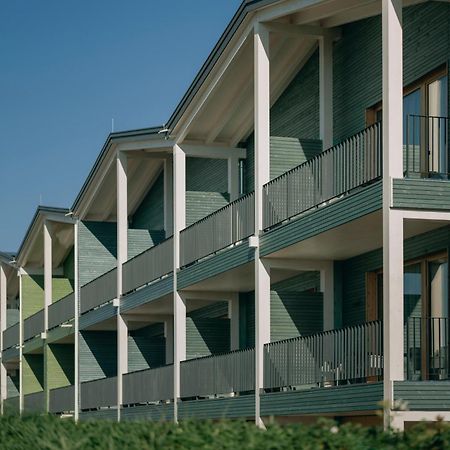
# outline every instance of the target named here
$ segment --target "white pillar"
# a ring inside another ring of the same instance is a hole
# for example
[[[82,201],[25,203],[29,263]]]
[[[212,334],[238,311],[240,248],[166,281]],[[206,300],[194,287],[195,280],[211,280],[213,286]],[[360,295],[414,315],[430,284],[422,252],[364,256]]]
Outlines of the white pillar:
[[[403,177],[403,71],[402,0],[383,0],[382,5],[383,84],[383,284],[384,360],[384,398],[392,407],[393,395],[393,382],[404,378],[403,359],[403,323],[403,222],[401,212],[391,209],[392,187],[392,179]]]
[[[323,294],[323,323],[324,331],[331,330],[335,328],[334,323],[334,266],[333,261],[330,261],[325,264],[325,267],[320,270],[320,287]]]
[[[3,334],[6,329],[7,325],[7,281],[6,274],[4,266],[0,262],[0,351],[3,351]],[[0,405],[1,413],[3,416],[4,408],[4,401],[7,396],[7,372],[2,359],[2,363],[0,365]]]
[[[240,342],[239,343],[240,338],[239,327],[240,323],[239,312],[239,293],[236,292],[232,294],[230,299],[228,301],[228,316],[230,320],[230,350],[238,350]]]
[[[174,321],[172,317],[165,320],[164,325],[164,334],[166,342],[165,345],[165,364],[172,364],[174,360]]]
[[[164,226],[166,238],[173,234],[173,162],[171,157],[164,160]]]
[[[23,324],[24,320],[23,313],[23,292],[22,277],[24,272],[23,268],[19,268],[18,272],[19,282],[19,311],[20,309],[19,318],[19,411],[20,415],[22,415],[24,407],[23,376],[23,344],[24,340],[23,337],[24,333]]]
[[[123,293],[122,286],[122,265],[128,260],[128,213],[127,190],[127,156],[125,152],[118,152],[117,155],[117,301],[117,392],[117,419],[120,420],[120,410],[122,402],[122,377],[128,370],[128,328],[126,320],[121,316],[120,309],[120,299]]]
[[[257,23],[254,30],[254,47],[255,87],[254,96],[255,106],[254,111],[255,135],[255,235],[258,241],[255,253],[255,389],[255,421],[258,426],[264,427],[260,414],[260,392],[263,387],[263,356],[264,344],[270,342],[270,268],[260,259],[259,248],[259,235],[263,228],[263,185],[270,180],[270,73],[269,50],[269,32],[262,24]]]
[[[48,328],[48,309],[52,302],[52,246],[51,223],[45,219],[43,227],[44,241],[44,331],[47,332]]]
[[[174,285],[173,309],[174,315],[174,359],[174,421],[178,422],[178,407],[177,403],[180,396],[180,364],[186,357],[186,305],[183,297],[177,288],[177,270],[180,266],[180,231],[184,229],[186,225],[186,156],[183,150],[176,144],[173,149],[173,179],[174,183],[173,194],[174,195],[173,202],[174,210],[173,214],[174,226],[174,271],[173,275]]]
[[[319,41],[319,97],[320,106],[319,110],[320,118],[320,138],[322,141],[324,150],[331,147],[333,144],[333,39],[330,37],[322,37]]]
[[[230,156],[227,161],[228,165],[228,190],[230,197],[230,201],[235,201],[239,196],[239,158],[235,156]]]
[[[79,419],[80,399],[80,387],[79,364],[79,319],[80,311],[79,304],[80,300],[79,269],[79,220],[77,219],[74,226],[74,304],[75,308],[74,315],[74,355],[75,359],[74,370],[74,419],[77,423]]]

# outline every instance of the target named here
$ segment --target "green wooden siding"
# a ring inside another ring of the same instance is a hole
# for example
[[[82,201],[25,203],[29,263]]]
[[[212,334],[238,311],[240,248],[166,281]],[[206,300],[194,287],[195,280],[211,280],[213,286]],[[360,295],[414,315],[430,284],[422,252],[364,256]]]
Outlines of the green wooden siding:
[[[382,249],[377,250],[354,257],[343,262],[343,292],[342,313],[344,326],[356,325],[365,321],[365,296],[366,288],[365,284],[366,272],[377,270],[382,268]],[[414,237],[406,240],[404,244],[404,256],[405,260],[413,259],[428,254],[448,249],[450,242],[450,228],[447,226]]]
[[[156,324],[136,330],[129,331],[128,342],[128,371],[130,372],[160,366],[165,364],[165,353],[166,341],[164,337],[164,328],[163,324]]]
[[[63,298],[74,291],[73,278],[72,280],[67,278],[59,277],[53,277],[52,282],[52,302],[55,302]]]
[[[421,381],[417,382],[411,381],[394,382],[394,399],[406,402],[409,410],[428,411],[450,410],[450,381]]]
[[[105,377],[115,376],[117,373],[117,337],[115,331],[80,331],[79,355],[80,365],[80,382],[93,380]]]
[[[74,247],[72,247],[72,248],[62,264],[64,277],[70,280],[71,280],[72,285],[74,284],[75,262],[75,254]]]
[[[162,171],[157,178],[135,212],[131,220],[131,228],[148,230],[153,231],[164,230],[164,173]]]
[[[128,229],[128,260],[148,249],[156,245],[165,239],[165,234],[164,230],[157,230],[135,229]]]
[[[75,363],[74,344],[50,344],[46,346],[46,361],[45,366],[46,382],[46,386],[49,390],[74,384],[74,365]]]
[[[22,311],[23,319],[27,318],[44,308],[44,275],[23,275],[22,278]]]
[[[84,285],[116,266],[117,244],[117,228],[116,223],[81,221],[79,227],[79,270],[80,286]]]
[[[205,318],[198,318],[186,317],[186,358],[189,359],[206,356],[213,354],[226,352],[230,350],[230,326],[229,319]]]
[[[393,204],[395,208],[416,209],[450,210],[450,182],[446,181],[422,179],[393,179]]]
[[[27,355],[23,355],[23,362],[22,366],[23,374],[23,388],[24,396],[31,393],[43,391],[44,387],[44,359],[43,354],[29,354]]]
[[[218,301],[211,304],[198,309],[191,311],[186,315],[194,319],[207,318],[226,318],[228,315],[228,301]]]
[[[199,158],[186,158],[186,225],[188,226],[226,205],[229,201],[228,188],[228,184],[227,180],[228,176],[227,161],[219,159]]]

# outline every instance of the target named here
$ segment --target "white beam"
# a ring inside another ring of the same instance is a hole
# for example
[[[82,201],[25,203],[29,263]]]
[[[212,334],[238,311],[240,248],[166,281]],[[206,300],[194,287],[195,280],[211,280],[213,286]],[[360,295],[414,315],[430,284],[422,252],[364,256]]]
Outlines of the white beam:
[[[162,150],[166,150],[170,154],[174,144],[173,140],[165,139],[163,134],[159,139],[138,140],[118,143],[116,145],[116,151],[125,151],[148,150],[158,152]]]
[[[269,181],[270,177],[270,69],[269,46],[269,31],[261,24],[256,24],[254,31],[254,46],[255,90],[254,94],[255,155],[254,173],[255,185],[255,235],[257,240],[263,228],[263,185]],[[263,375],[264,371],[263,362],[263,355],[264,345],[270,341],[270,270],[259,256],[259,241],[255,251],[255,362],[255,423],[260,427],[265,427],[261,418],[260,403],[260,393],[263,388]]]
[[[18,271],[19,281],[19,343],[19,412],[21,416],[23,414],[24,406],[23,378],[23,348],[24,336],[24,332],[23,301],[23,281],[22,283],[23,271],[20,267]]]
[[[307,25],[296,25],[284,23],[270,22],[272,23],[266,23],[265,25],[271,33],[272,32],[281,33],[301,38],[307,37],[318,38],[325,38],[333,40],[337,39],[341,37],[341,30],[336,28],[331,29],[325,28],[319,26]]]
[[[329,37],[324,37],[319,40],[319,75],[320,85],[319,90],[320,96],[319,100],[320,128],[320,138],[323,144],[323,149],[327,149],[333,146],[333,40]]]
[[[193,291],[187,290],[183,292],[183,297],[186,301],[189,300],[209,300],[215,302],[220,301],[224,301],[230,299],[234,293],[230,291]]]
[[[242,159],[246,159],[246,149],[237,147],[228,147],[208,145],[200,145],[184,144],[180,146],[184,152],[187,157],[195,157],[215,159],[228,159],[229,157],[233,157]]]
[[[47,331],[48,329],[48,309],[52,302],[52,244],[51,225],[46,219],[43,224],[44,244],[44,330]]]
[[[403,323],[404,316],[403,309],[403,221],[402,212],[391,209],[392,189],[392,179],[403,177],[403,42],[402,19],[402,0],[382,0],[383,94],[383,310],[384,332],[384,399],[388,404],[385,426],[387,426],[393,403],[393,382],[404,378],[403,358],[403,328],[398,325]]]

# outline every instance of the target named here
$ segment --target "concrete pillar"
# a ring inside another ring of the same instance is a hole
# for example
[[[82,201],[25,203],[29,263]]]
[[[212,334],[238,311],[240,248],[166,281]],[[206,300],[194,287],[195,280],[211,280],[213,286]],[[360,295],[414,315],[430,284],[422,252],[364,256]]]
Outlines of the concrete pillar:
[[[270,72],[269,49],[269,33],[266,27],[258,22],[254,29],[254,47],[255,87],[254,96],[255,106],[254,110],[255,134],[255,163],[254,167],[255,191],[255,236],[256,240],[255,255],[255,392],[255,421],[258,427],[264,427],[260,414],[260,392],[263,387],[263,356],[264,344],[270,342],[270,269],[260,257],[259,248],[259,235],[263,228],[263,185],[270,180]]]
[[[240,339],[239,328],[240,324],[239,309],[239,293],[236,292],[232,294],[230,299],[228,301],[228,316],[230,320],[230,350],[239,350]]]
[[[52,302],[52,236],[51,223],[46,219],[43,226],[44,242],[44,327],[45,333],[48,329],[48,309]]]
[[[164,160],[164,226],[166,238],[173,234],[173,162],[171,157]]]
[[[0,351],[3,351],[3,334],[6,329],[7,323],[7,280],[5,268],[0,262]],[[0,367],[0,411],[3,416],[4,409],[3,411],[4,401],[7,397],[7,372],[2,360]]]
[[[228,190],[230,197],[230,201],[236,200],[239,196],[239,158],[235,156],[230,156],[227,161],[228,163]]]
[[[173,289],[174,293],[173,300],[174,326],[173,348],[174,384],[174,421],[178,422],[178,407],[177,403],[180,396],[180,364],[186,357],[186,306],[184,298],[177,288],[177,271],[180,266],[180,232],[186,227],[186,156],[183,150],[176,144],[173,149],[173,179],[174,183],[173,192],[173,197],[174,241],[174,271],[173,275],[174,285]]]
[[[322,37],[319,41],[319,95],[320,109],[319,107],[320,121],[320,138],[323,143],[323,149],[330,148],[333,144],[333,39],[330,37]]]
[[[323,294],[323,322],[324,330],[331,330],[335,328],[334,323],[334,265],[333,261],[328,261],[330,262],[325,263],[323,268],[320,271],[320,287]]]
[[[121,316],[120,307],[120,299],[123,293],[122,286],[122,265],[128,260],[128,213],[127,190],[127,156],[125,152],[117,152],[117,163],[117,398],[118,412],[117,419],[120,420],[120,410],[122,402],[122,377],[128,370],[128,328],[126,320]]]
[[[388,425],[393,399],[393,381],[403,380],[403,327],[398,325],[403,323],[403,220],[401,212],[391,209],[392,187],[393,178],[403,178],[403,61],[402,0],[382,0],[383,86],[383,280],[384,286],[383,295],[384,347],[384,398],[389,404],[385,424]]]

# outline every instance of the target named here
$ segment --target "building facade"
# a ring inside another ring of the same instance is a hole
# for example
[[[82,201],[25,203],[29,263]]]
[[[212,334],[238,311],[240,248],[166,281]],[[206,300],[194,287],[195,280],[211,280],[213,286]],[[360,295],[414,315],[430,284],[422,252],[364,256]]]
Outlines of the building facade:
[[[442,1],[394,0],[245,0],[165,126],[110,134],[71,209],[39,207],[16,255],[0,253],[1,405],[4,414],[44,411],[81,419],[162,420],[246,418],[261,426],[269,416],[282,421],[309,421],[321,416],[379,424],[381,417],[398,428],[418,420],[450,419],[449,289],[448,252],[450,241],[449,120],[450,3]]]

